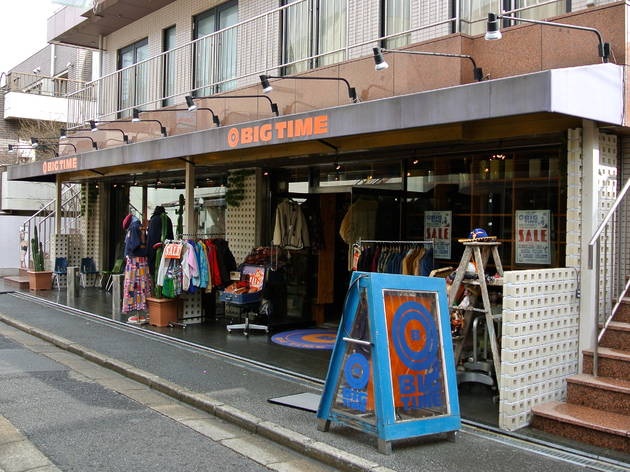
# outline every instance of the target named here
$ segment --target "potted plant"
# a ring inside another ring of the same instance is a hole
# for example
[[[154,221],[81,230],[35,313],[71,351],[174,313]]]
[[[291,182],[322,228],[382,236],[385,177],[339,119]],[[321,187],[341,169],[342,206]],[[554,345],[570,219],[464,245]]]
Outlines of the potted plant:
[[[153,297],[147,297],[147,308],[149,315],[149,324],[160,327],[168,327],[170,323],[177,322],[179,313],[180,304],[178,298],[166,298],[162,296],[162,288],[156,284],[157,275],[162,257],[163,250],[167,232],[168,217],[165,212],[161,214],[161,242],[156,244],[156,254],[155,258],[152,285]]]
[[[42,243],[39,241],[38,236],[37,228],[35,225],[34,232],[34,236],[31,240],[31,246],[33,269],[28,271],[29,283],[29,289],[34,291],[41,290],[50,290],[52,287],[52,271],[44,271],[44,259]]]

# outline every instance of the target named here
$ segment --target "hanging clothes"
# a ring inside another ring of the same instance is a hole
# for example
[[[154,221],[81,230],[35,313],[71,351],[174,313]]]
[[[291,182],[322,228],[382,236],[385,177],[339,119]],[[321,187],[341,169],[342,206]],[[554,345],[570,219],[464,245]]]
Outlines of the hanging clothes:
[[[156,206],[155,210],[148,223],[147,236],[147,253],[149,268],[151,275],[154,276],[156,259],[158,250],[153,248],[156,243],[160,243],[167,239],[172,241],[173,237],[173,227],[171,219],[167,216],[164,206]]]
[[[339,234],[345,243],[349,245],[348,266],[348,270],[352,270],[352,247],[358,240],[374,238],[377,220],[378,202],[375,200],[359,198],[349,208],[344,217],[340,226]]]
[[[273,245],[288,249],[298,250],[310,246],[310,240],[307,221],[299,204],[287,199],[283,199],[277,206],[276,210],[273,240]]]
[[[427,249],[423,245],[410,247],[409,243],[400,245],[387,245],[367,246],[360,248],[361,253],[357,265],[357,270],[361,271],[387,273],[409,275],[419,275],[428,276],[433,269],[433,252],[432,248]]]
[[[142,227],[140,220],[129,213],[123,221],[123,229],[126,230],[124,254],[126,262],[125,266],[123,292],[123,302],[122,311],[125,313],[136,311],[147,310],[146,298],[151,294],[151,286],[146,255],[146,236]]]

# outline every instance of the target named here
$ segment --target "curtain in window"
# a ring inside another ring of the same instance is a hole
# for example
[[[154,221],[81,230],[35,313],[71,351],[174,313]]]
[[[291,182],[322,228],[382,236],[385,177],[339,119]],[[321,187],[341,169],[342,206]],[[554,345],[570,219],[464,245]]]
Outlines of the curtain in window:
[[[326,65],[342,61],[344,58],[344,51],[330,54],[325,53],[337,50],[345,47],[346,41],[346,0],[319,0],[319,17],[318,54],[326,54],[317,61],[318,66]]]
[[[295,4],[286,8],[283,13],[283,25],[284,63],[291,63],[311,56],[312,19],[310,13],[310,8],[311,0],[288,0],[285,4]],[[310,68],[309,61],[302,61],[285,67],[283,72],[288,75],[302,72]]]
[[[211,35],[196,42],[194,48],[195,54],[194,77],[194,88],[197,89],[197,94],[201,96],[212,94],[212,90],[209,88],[198,89],[213,82],[212,72],[212,67],[215,48],[214,45],[216,37]],[[214,12],[209,12],[196,20],[195,38],[201,38],[215,32],[216,17]]]
[[[536,5],[547,2],[549,0],[514,0],[514,9],[533,7],[521,12],[517,12],[515,16],[533,19],[545,19],[562,14],[566,11],[566,2],[563,0],[548,4],[536,7]]]
[[[218,53],[218,60],[217,81],[222,81],[237,77],[237,28],[231,28],[220,34]],[[221,11],[219,17],[219,31],[231,27],[238,23],[238,7],[235,3],[234,5]],[[218,91],[225,91],[236,87],[236,81],[231,81],[218,85]]]
[[[197,95],[210,95],[219,91],[224,91],[236,87],[236,81],[231,81],[212,87],[207,87],[208,85],[235,78],[237,73],[237,28],[231,28],[218,34],[211,34],[235,25],[238,21],[238,4],[235,2],[228,5],[221,6],[200,15],[196,20],[196,39],[208,35],[212,35],[195,42],[195,61],[194,88],[198,90]]]
[[[410,5],[410,0],[384,0],[384,30],[385,36],[405,31],[410,29],[410,18],[411,14]],[[384,44],[386,48],[398,48],[407,45],[410,41],[410,34],[404,34],[387,39]]]
[[[145,103],[149,101],[149,62],[140,64],[136,67],[135,82],[135,104],[138,105]],[[136,63],[146,60],[149,57],[148,44],[149,43],[145,42],[136,48]]]

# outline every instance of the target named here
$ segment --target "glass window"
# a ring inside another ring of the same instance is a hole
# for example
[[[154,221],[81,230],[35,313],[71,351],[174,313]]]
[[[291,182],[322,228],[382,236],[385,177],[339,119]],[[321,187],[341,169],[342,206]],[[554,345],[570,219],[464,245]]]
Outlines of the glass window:
[[[202,38],[194,44],[194,88],[197,96],[209,95],[234,88],[237,82],[231,79],[236,78],[237,68],[237,35],[236,28],[230,28],[238,23],[238,2],[231,1],[200,14],[194,17],[194,39]]]
[[[283,63],[290,64],[283,68],[283,73],[287,75],[302,72],[311,68],[335,63],[344,59],[344,51],[338,51],[346,45],[346,0],[285,0],[285,5],[290,5],[283,12],[282,38],[283,46]],[[313,56],[318,56],[315,60],[307,59]]]
[[[424,239],[427,235],[425,224],[426,212],[450,212],[450,227],[447,233],[451,243],[450,258],[438,258],[441,265],[447,264],[456,267],[463,252],[463,245],[456,240],[466,238],[473,228],[482,228],[501,242],[500,255],[504,268],[511,270],[563,266],[565,254],[566,208],[566,179],[560,167],[566,164],[558,147],[505,152],[488,152],[454,156],[443,156],[410,160],[407,164],[406,239]],[[529,227],[516,217],[523,214],[549,220]]]
[[[549,2],[549,0],[509,0],[501,4],[495,0],[464,0],[461,4],[462,32],[471,35],[484,34],[486,30],[487,12],[499,13],[501,9],[509,12],[513,11],[514,16],[519,16],[532,19],[544,19],[558,15],[566,12],[566,0],[560,0],[553,2]]]
[[[148,91],[147,87],[148,77],[148,68],[146,63],[137,65],[136,67],[129,67],[143,61],[148,58],[148,39],[146,38],[118,51],[118,69],[124,69],[119,76],[119,109],[128,108],[141,105],[148,101]],[[121,117],[126,117],[131,116],[131,110],[127,110],[121,113]]]
[[[169,53],[171,51],[175,48],[176,42],[176,26],[172,26],[163,30],[163,51],[167,53],[163,55],[164,67],[164,88],[163,93],[165,97],[168,97],[175,94],[176,69],[175,68],[176,64],[174,51]],[[163,106],[173,105],[175,102],[175,97],[163,99]]]
[[[382,0],[382,4],[381,8],[382,14],[382,36],[388,36],[406,31],[410,29],[410,0]],[[389,38],[383,41],[384,48],[398,48],[407,45],[410,41],[410,34],[404,34]]]

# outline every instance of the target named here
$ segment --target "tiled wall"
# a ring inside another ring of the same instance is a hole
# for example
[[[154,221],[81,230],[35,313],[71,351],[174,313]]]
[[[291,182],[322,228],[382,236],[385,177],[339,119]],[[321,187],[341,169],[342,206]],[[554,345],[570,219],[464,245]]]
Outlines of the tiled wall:
[[[251,249],[257,246],[259,226],[256,222],[261,210],[259,203],[259,198],[257,190],[260,185],[260,170],[245,177],[244,188],[244,197],[238,206],[228,206],[226,212],[226,238],[237,263],[241,263],[251,250]]]
[[[54,262],[56,257],[67,257],[69,267],[79,267],[81,256],[81,236],[78,234],[57,234],[52,237],[51,245],[50,270],[54,269]],[[67,286],[67,276],[60,276],[59,283],[60,288],[63,288]]]
[[[91,183],[82,184],[81,193],[82,202],[85,202],[84,210],[80,224],[81,246],[81,258],[88,257],[93,258],[99,271],[105,269],[101,265],[102,260],[101,255],[101,249],[103,242],[101,239],[101,220],[100,207],[101,189],[97,188],[98,192],[95,198],[91,200],[88,195],[90,185],[93,190],[99,184]],[[90,275],[87,279],[88,287],[94,283],[96,276]]]
[[[576,295],[579,280],[578,271],[572,268],[504,272],[503,302],[499,424],[502,429],[514,430],[530,424],[531,408],[535,405],[553,400],[562,400],[566,394],[566,377],[577,373],[578,363],[579,300]]]

